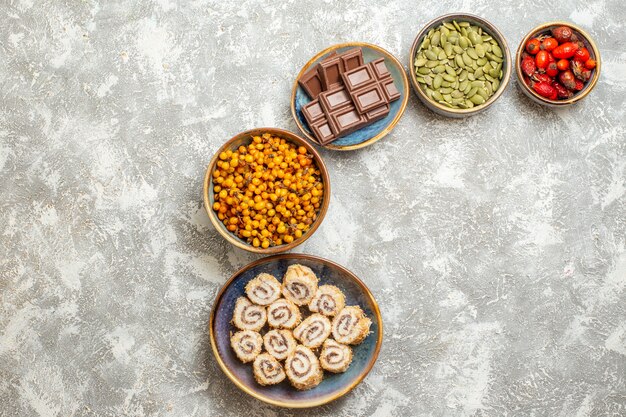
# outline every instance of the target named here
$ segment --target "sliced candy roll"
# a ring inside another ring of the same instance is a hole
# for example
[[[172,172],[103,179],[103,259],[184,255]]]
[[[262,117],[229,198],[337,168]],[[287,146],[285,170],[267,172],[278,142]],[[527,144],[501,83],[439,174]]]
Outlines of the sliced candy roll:
[[[269,305],[280,297],[281,293],[281,283],[273,276],[266,273],[262,273],[247,283],[245,290],[248,297],[253,303],[260,305]]]
[[[297,305],[286,299],[278,299],[268,306],[267,311],[267,319],[270,326],[274,328],[279,328],[292,329],[301,322],[301,313]]]
[[[255,358],[253,365],[253,370],[254,376],[257,382],[262,385],[273,385],[282,382],[286,376],[285,372],[279,361],[268,353],[262,353]]]
[[[290,330],[275,330],[268,331],[263,337],[263,345],[265,346],[265,350],[271,355],[278,360],[283,360],[296,349],[297,343]]]
[[[320,354],[320,364],[323,369],[335,373],[340,373],[345,371],[349,366],[352,360],[352,350],[350,346],[338,343],[332,339],[328,339],[323,343],[323,348]]]
[[[265,325],[267,316],[265,307],[259,306],[252,303],[245,297],[239,297],[236,302],[234,310],[232,322],[238,328],[242,330],[251,330],[258,331]]]
[[[235,333],[231,338],[231,345],[237,356],[242,362],[247,363],[252,361],[261,353],[263,346],[263,338],[258,332],[250,330],[243,330]]]
[[[333,337],[337,342],[345,344],[357,344],[364,340],[369,333],[369,329],[371,324],[371,319],[367,318],[359,306],[348,306],[341,310],[334,318],[332,324],[332,331]]]
[[[304,346],[311,348],[316,348],[322,345],[325,340],[327,339],[331,332],[331,323],[329,319],[321,314],[315,313],[308,317],[299,325],[295,328],[293,333],[296,339],[298,339]]]
[[[289,355],[285,363],[285,369],[287,376],[294,387],[300,390],[304,390],[312,388],[316,386],[322,381],[323,373],[318,359],[310,349],[302,345],[298,345],[295,349],[293,353]]]
[[[289,265],[283,280],[282,292],[285,297],[286,298],[299,306],[308,305],[315,295],[318,287],[318,279],[313,271],[307,267],[299,264]]]
[[[320,285],[315,295],[309,304],[309,309],[313,312],[317,312],[327,316],[334,316],[345,307],[345,296],[340,289],[333,285]]]

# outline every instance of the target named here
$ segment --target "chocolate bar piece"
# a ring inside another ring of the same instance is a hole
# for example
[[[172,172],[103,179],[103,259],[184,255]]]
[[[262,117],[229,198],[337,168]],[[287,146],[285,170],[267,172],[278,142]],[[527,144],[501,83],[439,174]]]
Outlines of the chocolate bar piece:
[[[393,78],[389,79],[380,83],[380,84],[388,102],[394,101],[400,98],[401,94],[400,93],[395,86]]]
[[[301,111],[310,126],[322,118],[325,118],[324,110],[323,110],[321,105],[319,99],[315,99],[302,107]]]
[[[341,85],[341,76],[343,72],[343,63],[340,56],[336,56],[329,59],[325,60],[321,62],[317,65],[318,71],[321,79],[323,91],[329,90]]]
[[[310,127],[320,144],[324,145],[329,143],[336,139],[336,137],[334,133],[330,123],[326,117],[325,117],[310,125]]]
[[[298,83],[302,88],[312,99],[316,99],[319,94],[324,90],[322,86],[322,82],[319,74],[316,67],[314,67],[306,72],[298,81]]]
[[[341,59],[343,63],[343,68],[344,72],[349,71],[355,68],[359,67],[363,65],[363,59],[362,52],[361,48],[355,48],[348,50],[341,54]]]
[[[337,138],[348,134],[363,127],[367,122],[366,118],[358,112],[354,106],[349,106],[338,111],[330,115],[330,125],[333,130],[333,132]]]
[[[364,65],[343,73],[342,77],[347,90],[351,92],[361,88],[376,81],[372,69],[368,65]]]
[[[367,120],[368,124],[372,123],[385,117],[389,114],[390,110],[390,108],[389,104],[385,104],[383,105],[375,108],[366,113],[365,116]]]
[[[366,86],[351,93],[351,96],[355,106],[359,113],[362,114],[388,103],[387,99],[381,88],[380,84],[376,83],[366,85]]]
[[[324,92],[320,94],[319,99],[322,107],[326,114],[332,113],[341,108],[348,106],[352,104],[352,100],[350,95],[342,85],[338,87]]]
[[[369,64],[373,71],[377,79],[381,81],[391,77],[391,74],[388,69],[384,62],[384,58],[380,58],[373,61],[369,63]]]

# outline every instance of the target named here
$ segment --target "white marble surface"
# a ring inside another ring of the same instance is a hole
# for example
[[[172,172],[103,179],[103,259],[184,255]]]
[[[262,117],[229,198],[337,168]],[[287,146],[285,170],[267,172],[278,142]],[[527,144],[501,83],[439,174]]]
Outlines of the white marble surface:
[[[184,1],[0,0],[0,26],[0,412],[0,416],[393,416],[626,416],[626,33],[624,4],[617,0],[562,1],[523,0],[510,5],[493,0],[420,2],[414,1]],[[287,103],[297,70],[318,50],[341,41],[364,41],[382,45],[406,63],[413,37],[429,19],[454,11],[474,12],[490,20],[503,31],[513,50],[531,27],[552,19],[569,19],[592,32],[604,56],[603,76],[593,94],[577,106],[556,112],[533,104],[512,83],[492,111],[466,120],[448,120],[432,114],[412,96],[405,115],[389,137],[369,148],[349,153],[322,152],[331,172],[333,192],[329,213],[319,231],[298,250],[336,260],[362,276],[380,302],[387,330],[380,359],[367,379],[343,400],[305,413],[280,410],[247,397],[222,375],[210,351],[206,324],[214,296],[229,274],[257,257],[230,247],[210,225],[201,203],[202,179],[208,160],[221,143],[242,129],[266,125],[296,130]]]

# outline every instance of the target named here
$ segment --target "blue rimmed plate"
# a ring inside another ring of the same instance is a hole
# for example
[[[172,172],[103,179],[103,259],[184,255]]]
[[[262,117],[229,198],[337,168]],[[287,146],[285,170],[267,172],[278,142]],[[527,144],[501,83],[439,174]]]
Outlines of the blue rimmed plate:
[[[218,363],[224,372],[240,389],[258,399],[274,405],[292,408],[303,408],[317,406],[330,402],[342,396],[359,384],[372,368],[378,356],[382,343],[382,320],[379,308],[372,294],[363,282],[351,272],[339,265],[328,260],[310,255],[300,254],[281,254],[254,261],[235,273],[224,285],[217,296],[210,317],[209,330],[213,352]],[[236,331],[231,322],[235,303],[238,297],[245,295],[244,286],[261,272],[269,273],[281,279],[289,265],[297,263],[310,267],[320,279],[320,284],[333,284],[340,288],[346,296],[346,305],[359,305],[372,321],[371,332],[362,343],[353,347],[353,360],[346,372],[337,374],[325,372],[323,381],[315,388],[299,392],[286,381],[273,386],[261,386],[254,379],[251,364],[245,364],[239,361],[230,345],[230,335]]]
[[[395,86],[401,94],[401,98],[391,103],[389,114],[384,118],[337,140],[324,147],[336,150],[353,150],[367,146],[379,140],[388,134],[395,126],[406,109],[409,96],[409,82],[405,71],[401,64],[391,53],[380,47],[372,44],[356,42],[335,45],[325,49],[313,57],[302,69],[296,78],[292,89],[291,104],[291,109],[294,120],[305,137],[314,143],[317,143],[301,111],[302,107],[312,100],[299,85],[298,80],[303,74],[326,57],[332,52],[340,53],[352,48],[358,47],[362,49],[363,59],[365,63],[381,58],[385,58],[385,63],[393,77]]]

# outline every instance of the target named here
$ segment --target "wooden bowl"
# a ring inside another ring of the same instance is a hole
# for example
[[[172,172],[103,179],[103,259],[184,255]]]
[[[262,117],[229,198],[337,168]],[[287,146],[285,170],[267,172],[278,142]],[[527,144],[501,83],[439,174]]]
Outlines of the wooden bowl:
[[[558,108],[570,105],[579,101],[586,97],[596,85],[600,75],[601,63],[600,54],[599,50],[589,34],[579,27],[569,22],[559,21],[545,23],[538,26],[531,30],[524,38],[517,49],[516,58],[516,72],[519,86],[526,95],[532,100],[537,103],[551,107]],[[590,58],[596,59],[597,65],[592,71],[591,77],[587,82],[582,90],[577,92],[569,99],[557,100],[553,100],[543,97],[538,94],[529,86],[524,81],[524,76],[521,71],[521,56],[525,49],[525,46],[530,39],[541,34],[549,32],[553,27],[566,26],[571,28],[583,42],[590,53]]]
[[[277,255],[260,259],[249,264],[233,274],[217,294],[210,316],[209,331],[212,350],[216,360],[224,373],[235,385],[248,394],[260,400],[280,407],[301,408],[318,406],[340,398],[359,384],[366,376],[375,364],[381,348],[383,339],[383,322],[379,307],[372,293],[358,277],[345,268],[331,261],[311,255],[289,253]],[[337,286],[346,295],[346,305],[359,305],[372,321],[369,334],[362,343],[353,346],[353,361],[345,372],[336,374],[325,372],[323,381],[316,387],[303,391],[295,390],[287,380],[272,386],[260,386],[254,379],[251,363],[245,364],[239,361],[230,345],[230,337],[236,330],[231,323],[235,304],[238,297],[245,295],[245,284],[262,272],[270,273],[281,280],[288,266],[293,264],[300,264],[310,267],[320,279],[320,284],[329,284]]]
[[[268,128],[257,128],[239,133],[233,137],[220,147],[211,159],[206,172],[204,181],[203,194],[205,209],[214,227],[227,241],[239,248],[252,252],[266,255],[289,251],[307,240],[317,229],[326,215],[330,199],[330,180],[328,171],[321,157],[314,147],[306,140],[291,132],[283,129],[266,127]],[[220,153],[229,149],[234,150],[240,146],[249,144],[253,136],[259,136],[265,133],[282,138],[298,146],[304,146],[309,153],[313,155],[313,159],[321,174],[321,178],[324,185],[324,194],[321,206],[318,212],[316,220],[312,223],[310,229],[299,238],[290,243],[266,248],[256,247],[235,235],[226,228],[213,209],[214,198],[212,174],[215,169]]]
[[[455,13],[441,16],[431,21],[419,32],[414,41],[410,51],[409,62],[409,71],[413,88],[420,100],[432,111],[443,116],[455,118],[461,118],[477,114],[491,107],[502,94],[508,85],[512,71],[511,56],[508,45],[504,36],[495,26],[488,21],[478,16],[465,13]],[[504,54],[502,67],[503,75],[498,88],[490,98],[484,103],[469,109],[456,109],[447,107],[428,97],[421,87],[416,77],[414,63],[415,57],[424,38],[430,30],[439,26],[444,22],[451,22],[452,20],[469,22],[480,27],[495,39],[500,46]]]

